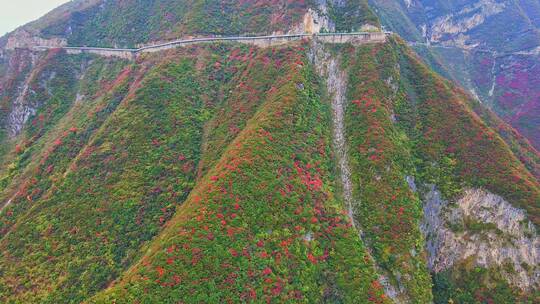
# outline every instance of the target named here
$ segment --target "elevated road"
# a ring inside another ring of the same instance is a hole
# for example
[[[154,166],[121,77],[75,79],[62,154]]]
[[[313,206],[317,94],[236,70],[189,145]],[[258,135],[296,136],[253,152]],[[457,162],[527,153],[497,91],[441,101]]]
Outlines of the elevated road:
[[[309,39],[316,39],[324,43],[351,43],[355,44],[376,43],[382,43],[386,41],[386,37],[391,34],[387,32],[356,32],[354,33],[330,33],[308,34],[275,35],[261,36],[212,37],[176,40],[164,43],[146,45],[139,48],[114,48],[63,46],[59,47],[49,46],[37,46],[33,48],[42,51],[53,49],[62,49],[71,54],[76,54],[87,53],[110,57],[119,57],[128,59],[132,59],[142,53],[157,52],[170,49],[198,44],[222,42],[232,42],[255,45],[261,47],[269,47],[288,43],[292,41],[297,41]]]

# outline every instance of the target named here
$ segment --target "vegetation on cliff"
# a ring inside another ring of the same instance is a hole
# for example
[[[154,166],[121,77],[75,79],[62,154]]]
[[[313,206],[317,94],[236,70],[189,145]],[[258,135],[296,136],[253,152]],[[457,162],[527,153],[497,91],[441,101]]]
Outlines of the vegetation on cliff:
[[[395,300],[414,303],[463,303],[534,302],[536,293],[517,289],[501,276],[498,266],[483,268],[464,261],[438,273],[429,273],[425,240],[419,225],[423,216],[422,189],[432,185],[450,202],[469,188],[484,188],[525,211],[532,223],[540,224],[540,157],[522,136],[462,90],[432,71],[398,37],[389,37],[387,43],[327,45],[323,48],[339,67],[345,99],[344,130],[351,176],[353,210],[346,204],[332,139],[332,110],[327,81],[315,72],[313,41],[300,41],[277,47],[261,48],[231,43],[197,45],[140,55],[132,61],[88,55],[69,55],[59,49],[41,53],[11,49],[0,61],[0,297],[2,303],[193,303],[206,302],[391,303]],[[320,1],[236,1],[105,1],[84,0],[71,3],[28,27],[49,37],[65,37],[74,45],[125,46],[188,35],[260,34],[295,28],[309,9],[321,12]],[[327,1],[327,13],[338,31],[351,31],[366,24],[380,26],[366,1]],[[8,122],[14,110],[30,115],[19,133],[9,135]],[[493,227],[481,222],[469,222],[461,229],[478,230]]]

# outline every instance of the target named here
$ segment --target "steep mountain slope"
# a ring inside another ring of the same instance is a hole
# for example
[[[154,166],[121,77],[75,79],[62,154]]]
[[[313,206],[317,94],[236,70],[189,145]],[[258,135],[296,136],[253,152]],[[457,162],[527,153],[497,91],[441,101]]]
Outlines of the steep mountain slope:
[[[522,202],[521,208],[528,208],[531,221],[538,223],[534,216],[538,211],[538,182],[509,151],[507,145],[479,119],[471,109],[471,99],[428,70],[401,44],[383,47],[365,48],[356,53],[348,51],[344,66],[351,66],[349,94],[348,135],[351,151],[353,179],[361,181],[358,190],[362,202],[360,212],[366,235],[373,245],[375,257],[399,278],[411,274],[418,283],[419,273],[411,272],[411,267],[403,261],[414,261],[415,221],[419,216],[415,208],[415,191],[424,203],[424,222],[430,214],[423,187],[433,184],[442,191],[442,197],[457,202],[466,189],[482,187],[501,195],[515,203]],[[440,251],[431,251],[429,247],[432,235],[430,229],[423,229],[428,241],[428,261],[435,255],[446,255],[456,249],[451,247]],[[477,252],[467,256],[475,266],[490,266],[497,263],[483,263],[481,259],[474,259]],[[532,227],[532,252],[533,257],[538,249],[538,240]],[[433,272],[454,267],[451,263],[437,269],[434,264],[428,265]],[[481,233],[484,228],[473,231],[465,226],[465,233]],[[529,260],[528,264],[535,267],[537,260]],[[491,295],[486,292],[485,297],[497,297],[498,293]],[[469,294],[481,292],[482,286]],[[523,182],[513,183],[514,179],[523,179]],[[523,185],[522,189],[515,188],[515,184]],[[527,259],[527,253],[517,260]],[[435,297],[439,297],[439,290],[435,289]],[[467,244],[467,238],[461,235],[462,239]],[[461,279],[454,276],[457,283]],[[527,277],[532,273],[524,272]],[[517,173],[520,177],[511,177]]]
[[[343,206],[336,201],[329,147],[329,105],[321,102],[316,85],[300,49],[291,49],[283,55],[293,59],[284,78],[278,79],[257,112],[226,150],[221,158],[193,192],[179,213],[174,217],[160,236],[150,245],[146,255],[129,272],[122,282],[129,284],[127,290],[95,300],[108,302],[111,297],[121,302],[166,300],[219,301],[237,302],[241,300],[263,301],[267,300],[315,302],[323,299],[330,302],[365,302],[368,296],[379,299],[381,292],[377,287],[373,269],[356,233],[341,213]]]
[[[363,1],[278,2],[266,7],[255,1],[232,2],[222,10],[218,1],[155,1],[143,8],[143,1],[73,1],[3,39],[0,57],[0,302],[13,303],[219,303],[223,302],[378,303],[534,303],[539,300],[540,242],[536,230],[540,221],[539,153],[511,127],[460,88],[429,69],[399,37],[392,36],[384,43],[358,44],[327,44],[315,38],[264,48],[228,42],[201,44],[136,56],[135,60],[68,54],[59,48],[41,53],[31,48],[37,44],[87,44],[127,46],[185,35],[237,34],[300,31],[371,29],[379,23]],[[223,26],[218,16],[232,16],[230,10],[243,12]],[[162,18],[159,12],[172,12],[170,19]],[[276,13],[284,18],[272,24]],[[141,36],[131,33],[140,25]],[[62,24],[72,25],[67,33]]]
[[[393,43],[385,46],[347,48],[332,51],[342,60],[341,68],[326,64],[330,83],[337,87],[341,86],[331,75],[336,72],[346,85],[346,126],[353,188],[352,216],[374,261],[387,295],[397,302],[426,303],[430,298],[424,260],[419,222],[423,218],[420,199],[425,202],[425,222],[430,218],[429,184],[442,190],[438,195],[457,202],[470,189],[485,187],[536,214],[539,194],[538,182],[512,154],[502,139],[489,129],[472,110],[468,100],[441,79],[430,72],[400,44]],[[267,127],[257,130],[261,123],[270,123],[274,120],[266,116],[272,110],[263,107],[245,131],[256,136],[255,142],[264,141],[252,148],[241,141],[229,147],[232,156],[224,156],[216,171],[210,171],[206,179],[187,202],[190,206],[174,217],[169,227],[149,246],[141,260],[111,289],[90,302],[106,303],[111,301],[124,302],[140,299],[144,302],[164,298],[168,299],[216,296],[234,301],[248,297],[245,289],[233,290],[224,287],[256,285],[250,295],[258,298],[276,297],[283,301],[289,298],[295,289],[290,268],[296,256],[288,248],[318,240],[302,225],[296,226],[291,238],[280,242],[272,239],[275,228],[260,227],[264,222],[250,223],[252,212],[271,218],[273,223],[282,223],[281,217],[291,215],[289,210],[264,211],[259,205],[251,207],[250,202],[264,202],[262,206],[274,206],[276,198],[286,198],[297,191],[293,182],[281,190],[280,182],[265,198],[256,198],[266,188],[260,184],[264,169],[253,172],[252,161],[269,168],[268,158],[277,163],[281,153],[271,148],[277,141],[282,149],[291,141],[281,130]],[[496,234],[487,243],[500,245],[494,251],[517,250],[511,264],[495,260],[482,261],[478,253],[430,264],[430,269],[437,272],[435,296],[440,304],[452,299],[466,303],[473,298],[500,303],[533,300],[535,296],[520,292],[518,286],[530,291],[539,288],[534,273],[538,273],[537,260],[519,252],[526,244],[500,244],[513,235]],[[289,170],[299,175],[308,190],[327,187],[324,177],[307,173],[301,162],[289,160]],[[486,221],[469,222],[462,230],[471,236],[489,234],[500,219],[495,218]],[[532,244],[530,249],[537,250],[538,242],[534,226],[531,222],[525,230],[524,242]],[[437,251],[428,250],[427,259],[432,260],[457,248],[439,247]],[[306,291],[294,292],[308,302],[333,292],[323,287],[324,294],[311,296]],[[310,90],[306,81],[293,79],[288,90]],[[309,213],[300,222],[318,224],[325,221],[316,216],[327,213],[319,210],[313,218]],[[466,276],[470,280],[487,280],[493,283],[462,287],[460,283]],[[266,256],[268,241],[275,257],[266,263],[258,259],[259,250]],[[512,276],[510,282],[502,277],[503,273],[524,275],[529,285],[521,286],[519,276]],[[460,124],[436,124],[444,114],[447,120],[460,119]],[[319,266],[318,255],[306,253],[307,259]],[[268,106],[284,109],[279,100],[270,100]],[[466,262],[477,267],[474,272],[459,267]],[[474,243],[464,238],[464,246],[480,251]],[[431,241],[431,226],[425,224],[423,231]],[[445,215],[439,212],[440,229],[445,226]],[[237,228],[251,236],[236,238]],[[323,254],[324,262],[331,262],[335,256]],[[222,293],[211,293],[211,286],[217,286]],[[279,126],[288,121],[279,114]],[[523,180],[514,183],[524,188],[515,188],[510,184],[517,179]],[[220,274],[223,268],[232,270],[228,275]],[[362,290],[345,289],[347,295]],[[441,236],[434,242],[443,242],[448,239]],[[241,133],[238,140],[249,140]],[[286,131],[295,133],[294,127],[288,127]],[[250,182],[259,187],[251,191]],[[305,206],[295,210],[303,214]],[[267,290],[262,282],[271,283]],[[480,197],[479,202],[485,202],[488,198]],[[301,113],[293,116],[303,120]],[[352,302],[364,302],[361,297]],[[243,186],[236,186],[239,178]],[[189,271],[194,265],[198,271]],[[295,248],[296,253],[305,252]]]
[[[487,105],[529,139],[536,148],[540,148],[540,112],[538,68],[540,42],[539,15],[540,1],[494,1],[490,0],[478,1],[459,1],[371,0],[372,3],[386,25],[414,44],[415,48],[436,68],[445,75],[452,78],[468,89]]]

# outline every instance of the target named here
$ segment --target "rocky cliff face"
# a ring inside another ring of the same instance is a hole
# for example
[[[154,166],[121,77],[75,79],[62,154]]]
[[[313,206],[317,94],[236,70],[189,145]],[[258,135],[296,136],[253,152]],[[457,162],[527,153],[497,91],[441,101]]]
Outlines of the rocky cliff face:
[[[36,66],[39,55],[27,50],[4,52],[0,66],[2,69],[0,75],[0,109],[0,141],[7,136],[12,137],[18,134],[21,129],[28,118],[35,111],[28,107],[25,98],[29,90],[29,84],[31,77],[31,72]]]
[[[7,50],[13,50],[19,48],[29,49],[33,49],[38,46],[43,46],[52,48],[57,47],[62,47],[67,46],[67,39],[63,38],[55,38],[45,39],[36,35],[34,35],[27,31],[23,29],[19,29],[9,35],[5,48]]]
[[[32,51],[27,49],[20,50],[13,50],[8,56],[8,62],[5,76],[0,79],[0,95],[4,95],[4,110],[0,118],[0,125],[9,138],[13,138],[20,134],[27,121],[36,114],[38,108],[42,105],[42,101],[37,95],[36,90],[42,90],[47,91],[48,82],[55,80],[55,73],[45,73],[45,75],[41,75],[48,61],[46,56],[41,53]],[[32,44],[36,40],[31,40],[26,42],[18,41],[21,45],[27,42]],[[50,90],[48,94],[54,94]]]
[[[451,202],[442,198],[440,192],[433,186],[429,186],[423,195],[424,209],[424,217],[422,225],[422,229],[426,237],[426,243],[428,254],[428,265],[431,271],[436,273],[450,269],[466,261],[482,268],[498,267],[509,284],[525,290],[538,289],[540,281],[540,239],[533,224],[527,219],[524,211],[514,207],[501,197],[480,189],[470,189],[465,191],[459,199]]]
[[[481,42],[471,41],[469,33],[476,28],[481,26],[485,23],[487,19],[503,12],[506,6],[504,2],[500,3],[492,0],[482,0],[466,6],[455,12],[437,17],[420,27],[424,29],[423,35],[426,40],[431,43],[441,43],[454,46],[459,46],[465,48],[471,48],[478,47]]]
[[[32,105],[28,104],[25,97],[29,94],[29,84],[32,78],[31,74],[27,79],[24,80],[21,87],[17,88],[17,95],[13,103],[6,122],[6,126],[8,131],[8,135],[12,138],[19,134],[29,117],[35,114],[37,109],[37,105]]]
[[[308,9],[303,18],[303,22],[298,24],[291,29],[288,33],[309,33],[309,34],[325,32],[343,32],[366,31],[381,31],[377,20],[372,18],[371,11],[368,6],[357,5],[351,6],[349,1],[318,0]],[[349,24],[344,23],[347,20]],[[362,1],[360,4],[364,4]]]
[[[310,34],[319,33],[322,31],[326,31],[331,32],[335,31],[335,25],[328,16],[327,6],[325,4],[321,4],[318,6],[318,10],[309,9],[304,15],[302,24],[300,23],[289,30],[288,33],[293,34],[301,34],[306,33]]]

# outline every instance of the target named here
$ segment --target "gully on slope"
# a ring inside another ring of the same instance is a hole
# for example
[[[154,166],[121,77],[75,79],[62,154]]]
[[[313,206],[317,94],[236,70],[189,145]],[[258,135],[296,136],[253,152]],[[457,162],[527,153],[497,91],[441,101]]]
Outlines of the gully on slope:
[[[339,59],[334,56],[326,50],[324,46],[314,41],[312,45],[310,57],[313,62],[320,77],[327,80],[326,83],[328,96],[331,100],[332,112],[332,129],[333,143],[339,172],[343,198],[348,212],[348,215],[353,226],[358,232],[359,237],[366,246],[368,252],[373,256],[370,248],[363,235],[360,223],[357,223],[354,210],[358,204],[355,200],[353,194],[347,146],[345,135],[345,124],[344,119],[346,106],[347,76],[346,71],[342,70],[339,65]],[[388,276],[384,275],[385,271],[378,266],[374,259],[376,271],[379,275],[379,281],[384,288],[386,295],[390,297],[395,303],[402,303],[401,298],[401,293],[389,281]]]

